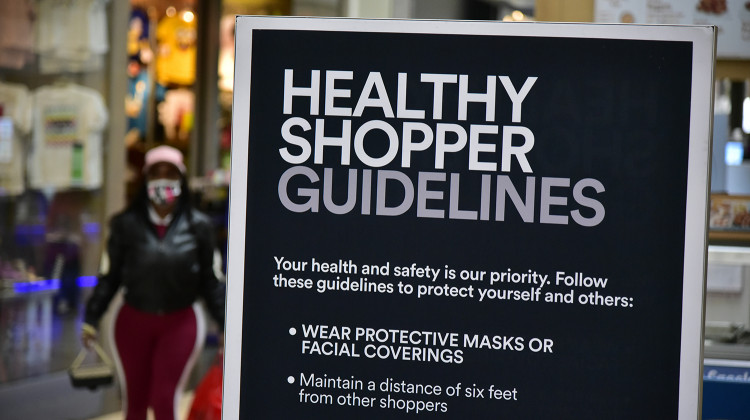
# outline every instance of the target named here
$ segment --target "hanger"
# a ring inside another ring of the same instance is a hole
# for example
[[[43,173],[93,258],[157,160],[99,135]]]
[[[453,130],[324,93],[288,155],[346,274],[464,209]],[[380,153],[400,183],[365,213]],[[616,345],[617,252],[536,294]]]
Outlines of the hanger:
[[[66,87],[74,83],[73,82],[71,75],[67,73],[62,73],[57,77],[53,83],[53,86],[58,87]]]

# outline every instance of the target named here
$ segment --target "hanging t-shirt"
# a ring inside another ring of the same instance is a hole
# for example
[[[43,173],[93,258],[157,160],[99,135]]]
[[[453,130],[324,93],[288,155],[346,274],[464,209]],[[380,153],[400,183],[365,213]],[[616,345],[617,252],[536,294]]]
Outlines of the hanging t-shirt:
[[[31,96],[25,85],[0,82],[0,108],[2,108],[2,115],[0,119],[0,195],[18,195],[24,191],[24,170],[25,150],[23,138],[30,132],[32,104]]]
[[[56,73],[66,71],[76,72],[101,70],[103,63],[103,54],[108,51],[106,6],[107,0],[73,0],[69,1],[49,0],[39,0],[38,7],[37,39],[36,48],[39,55],[40,72],[45,73]]]
[[[108,120],[108,114],[101,96],[96,90],[73,84],[40,87],[34,94],[32,149],[29,161],[29,183],[32,188],[43,189],[64,189],[74,187],[93,189],[99,188],[102,183],[102,132]]]
[[[192,130],[194,121],[195,95],[192,91],[186,88],[180,88],[167,90],[164,96],[164,101],[157,105],[158,118],[164,128],[166,138],[170,141],[175,142],[186,143]]]
[[[196,24],[195,20],[187,22],[181,18],[179,13],[171,17],[164,17],[157,25],[156,36],[158,47],[156,66],[157,82],[165,86],[174,84],[185,86],[192,85],[195,79],[196,53]]]

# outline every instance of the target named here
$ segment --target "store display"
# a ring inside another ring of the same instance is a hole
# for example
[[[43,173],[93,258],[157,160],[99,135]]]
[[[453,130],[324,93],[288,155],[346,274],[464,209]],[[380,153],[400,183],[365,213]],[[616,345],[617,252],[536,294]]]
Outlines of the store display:
[[[24,146],[22,138],[29,133],[31,126],[31,95],[25,85],[0,82],[0,117],[2,121],[0,125],[0,195],[18,195],[24,191]]]
[[[125,101],[125,111],[127,119],[127,135],[124,141],[129,152],[128,163],[132,168],[138,168],[144,145],[165,142],[187,151],[195,117],[195,94],[193,90],[196,74],[197,35],[196,16],[188,7],[181,10],[171,6],[159,11],[138,2],[131,13],[127,36],[128,74],[128,92]]]
[[[750,196],[734,195],[712,194],[711,198],[711,202],[709,222],[710,237],[714,239],[725,239],[746,240],[750,239]]]
[[[31,187],[41,189],[62,189],[74,187],[92,189],[99,188],[102,183],[102,133],[108,118],[107,110],[100,94],[93,89],[73,84],[62,83],[38,88],[34,94],[32,150],[29,160],[29,182]]]
[[[96,71],[103,69],[103,56],[109,49],[107,32],[106,5],[109,0],[74,0],[68,1],[38,0],[38,12],[36,50],[39,55],[39,66],[41,73],[81,72]]]

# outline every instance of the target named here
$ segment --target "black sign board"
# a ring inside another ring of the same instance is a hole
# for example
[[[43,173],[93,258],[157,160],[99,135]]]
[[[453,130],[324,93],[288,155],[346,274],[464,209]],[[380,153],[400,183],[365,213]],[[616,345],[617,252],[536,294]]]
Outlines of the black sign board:
[[[619,26],[239,17],[237,23],[225,397],[225,418],[325,419],[439,418],[580,419],[695,418],[698,414],[708,161],[715,33],[710,27]]]

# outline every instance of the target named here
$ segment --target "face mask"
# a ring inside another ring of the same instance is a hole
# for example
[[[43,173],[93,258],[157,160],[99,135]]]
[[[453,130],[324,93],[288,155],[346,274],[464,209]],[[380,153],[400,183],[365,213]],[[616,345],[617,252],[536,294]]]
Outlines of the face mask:
[[[171,204],[181,195],[181,182],[178,180],[158,179],[156,180],[148,181],[147,186],[147,190],[148,198],[156,205],[166,205]]]

